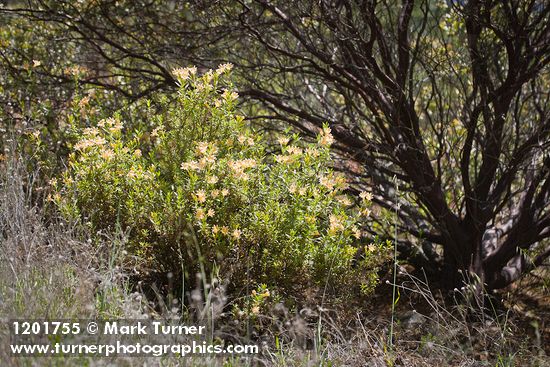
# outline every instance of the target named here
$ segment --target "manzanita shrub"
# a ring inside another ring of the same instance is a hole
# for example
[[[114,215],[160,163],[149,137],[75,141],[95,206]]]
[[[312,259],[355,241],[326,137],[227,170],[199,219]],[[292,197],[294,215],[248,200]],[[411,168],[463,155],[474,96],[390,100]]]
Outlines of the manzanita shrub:
[[[217,70],[198,75],[195,67],[173,70],[181,86],[176,95],[162,99],[160,112],[151,113],[148,123],[152,128],[146,132],[130,131],[117,116],[99,121],[96,126],[78,130],[78,141],[73,148],[66,173],[57,185],[56,201],[65,215],[83,221],[94,231],[105,233],[119,227],[128,234],[126,253],[128,257],[140,259],[140,269],[189,275],[217,271],[216,276],[238,288],[245,284],[267,284],[270,288],[292,293],[306,286],[370,290],[376,282],[376,272],[386,250],[386,246],[367,243],[360,228],[361,217],[367,214],[370,197],[365,192],[358,203],[343,193],[348,186],[345,177],[332,170],[329,148],[333,140],[329,128],[321,129],[316,143],[306,143],[295,137],[278,139],[276,153],[267,153],[267,142],[250,128],[243,117],[236,113],[237,96],[229,79],[231,65],[221,65]]]

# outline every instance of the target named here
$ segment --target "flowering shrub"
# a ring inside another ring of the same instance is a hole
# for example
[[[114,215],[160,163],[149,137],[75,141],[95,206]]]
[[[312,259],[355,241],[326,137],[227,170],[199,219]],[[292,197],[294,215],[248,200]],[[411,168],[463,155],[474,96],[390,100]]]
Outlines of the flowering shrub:
[[[128,253],[141,259],[142,267],[164,272],[185,272],[188,276],[200,271],[207,272],[217,269],[220,277],[238,287],[248,281],[290,291],[308,285],[354,285],[369,290],[376,280],[376,268],[384,246],[365,245],[359,225],[360,216],[368,212],[369,195],[364,192],[358,206],[343,192],[348,186],[345,178],[331,170],[329,148],[333,140],[329,128],[321,130],[316,143],[307,143],[282,137],[278,141],[280,154],[266,154],[267,144],[245,122],[243,117],[235,113],[237,96],[228,80],[230,65],[223,65],[199,77],[194,67],[173,71],[181,84],[175,101],[163,100],[162,112],[150,115],[151,133],[126,132],[118,116],[103,120],[94,127],[82,130],[69,162],[69,168],[58,187],[56,201],[67,215],[83,219],[94,230],[109,230],[118,225],[129,233]],[[365,256],[356,256],[361,247]]]

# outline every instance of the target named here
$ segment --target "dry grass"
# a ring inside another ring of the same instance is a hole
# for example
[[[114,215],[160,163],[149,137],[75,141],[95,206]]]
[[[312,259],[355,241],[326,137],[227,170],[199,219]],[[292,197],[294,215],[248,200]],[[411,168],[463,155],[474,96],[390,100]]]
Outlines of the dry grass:
[[[400,298],[397,308],[392,346],[389,341],[390,305],[386,302],[368,306],[358,311],[355,317],[344,320],[338,318],[339,312],[326,310],[316,314],[305,326],[311,342],[308,352],[291,341],[270,352],[272,365],[293,366],[323,365],[328,366],[494,366],[498,367],[525,366],[550,366],[547,352],[536,337],[528,337],[522,316],[511,311],[500,313],[499,318],[480,311],[475,315],[462,304],[453,307],[443,306],[439,296],[433,293],[425,282],[407,274],[402,274],[399,284]]]

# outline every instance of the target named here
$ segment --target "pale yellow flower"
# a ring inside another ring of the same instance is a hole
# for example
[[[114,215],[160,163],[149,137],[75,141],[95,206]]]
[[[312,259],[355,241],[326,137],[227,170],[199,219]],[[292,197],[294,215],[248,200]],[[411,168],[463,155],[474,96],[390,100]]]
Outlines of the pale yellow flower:
[[[212,165],[216,163],[216,157],[212,154],[210,154],[208,155],[203,158],[208,164],[212,164]]]
[[[214,176],[209,176],[207,179],[207,183],[212,185],[217,183],[219,180],[217,176],[213,175]]]
[[[294,194],[295,192],[296,194],[297,189],[297,185],[295,183],[291,183],[293,184],[290,184],[288,189],[290,193]]]
[[[202,170],[206,168],[210,162],[210,160],[205,157],[202,157],[198,162],[198,170]]]
[[[235,229],[232,233],[232,237],[237,240],[241,238],[242,231],[238,229]]]
[[[206,84],[210,84],[213,79],[214,75],[212,71],[213,70],[209,70],[208,72],[203,75],[203,78]]]
[[[362,235],[361,230],[354,226],[352,229],[353,233],[353,235],[356,239],[360,239]]]
[[[304,151],[300,148],[295,146],[289,146],[287,150],[288,153],[292,155],[301,155],[303,152]]]
[[[139,176],[138,172],[135,171],[134,168],[131,168],[129,172],[128,172],[126,176],[128,177],[126,178],[132,179],[137,178]]]
[[[334,179],[335,185],[338,189],[343,190],[349,188],[349,185],[345,176],[343,175],[336,175]]]
[[[227,197],[225,196],[229,195],[229,190],[224,188],[224,189],[221,190],[221,193],[223,197]]]
[[[319,179],[319,183],[326,188],[330,190],[333,190],[336,184],[336,183],[331,177],[325,176],[320,176]]]
[[[139,158],[140,157],[142,156],[142,153],[140,149],[136,149],[133,154],[134,156]]]
[[[233,161],[229,161],[227,164],[232,171],[236,174],[242,174],[244,171],[246,169],[255,167],[257,163],[254,159],[249,158],[247,159],[237,160]]]
[[[220,75],[220,74],[228,72],[232,70],[233,66],[233,64],[229,63],[225,63],[219,65],[216,71],[216,74]]]
[[[89,104],[90,98],[91,97],[87,96],[83,98],[79,101],[79,107],[82,108],[86,107]]]
[[[149,171],[145,171],[144,173],[143,171],[143,177],[147,178],[145,179],[150,179],[154,178],[154,174],[153,173]]]
[[[183,81],[188,79],[191,75],[195,75],[197,71],[197,67],[188,67],[186,68],[177,68],[172,70],[172,72],[179,80]]]
[[[305,154],[315,158],[316,156],[317,158],[320,154],[319,150],[315,148],[308,147],[305,151]]]
[[[228,235],[229,233],[229,227],[225,226],[222,226],[220,230],[223,235]]]
[[[205,217],[205,212],[203,208],[197,208],[195,212],[195,218],[200,221],[201,219],[202,221]]]
[[[290,139],[287,137],[279,137],[278,140],[279,144],[283,146],[287,145],[289,143]]]
[[[206,154],[208,150],[208,142],[199,142],[197,145],[196,152],[197,150],[197,154],[203,155],[207,155]]]
[[[183,68],[176,68],[172,70],[172,74],[177,78],[181,80],[185,80],[189,77],[189,73]]]
[[[225,90],[222,96],[225,100],[230,101],[234,100],[238,98],[238,94],[235,92],[230,92],[229,90]]]
[[[348,206],[352,205],[352,203],[348,196],[338,196],[337,199],[337,201],[346,206]]]
[[[276,155],[275,158],[276,162],[283,164],[285,164],[292,163],[295,159],[295,157],[290,155]]]
[[[77,150],[83,150],[89,147],[90,145],[89,141],[87,140],[81,140],[73,146]]]
[[[256,166],[257,164],[256,160],[251,158],[246,159],[242,160],[241,159],[241,163],[242,167],[247,168],[252,168]]]
[[[158,137],[159,135],[159,133],[163,131],[162,127],[156,127],[151,133],[151,137]]]
[[[213,217],[215,214],[215,210],[213,209],[209,209],[207,212],[207,217]]]
[[[213,198],[217,198],[220,194],[220,190],[216,189],[215,189],[211,191],[211,195]]]
[[[344,226],[343,219],[339,216],[332,214],[329,217],[329,232],[331,233],[335,233],[344,230]]]
[[[210,92],[213,88],[213,87],[210,83],[210,81],[211,77],[206,77],[206,79],[203,75],[203,78],[204,82],[200,83],[195,86],[196,90],[202,92]]]
[[[372,193],[366,192],[367,191],[362,191],[359,195],[360,198],[367,201],[371,201],[373,197]]]
[[[113,133],[115,133],[121,131],[123,128],[123,124],[121,122],[117,121],[116,124],[111,127],[110,128],[109,130]]]
[[[220,230],[220,227],[217,225],[213,225],[212,228],[212,232],[215,236]]]
[[[326,127],[327,128],[323,128],[319,136],[319,141],[320,145],[325,146],[329,146],[333,144],[335,140],[331,132],[330,128]]]
[[[92,144],[98,146],[104,145],[108,142],[103,138],[101,137],[97,137],[92,140]]]
[[[91,128],[86,128],[83,130],[83,134],[87,136],[97,136],[99,134],[99,130],[98,129],[94,127],[89,127]]]
[[[110,149],[106,149],[101,152],[101,157],[106,160],[109,160],[114,157],[114,152]]]
[[[200,203],[204,203],[206,200],[206,196],[205,191],[201,189],[202,190],[197,190],[195,193],[195,197],[198,202]]]
[[[91,147],[104,145],[106,142],[105,138],[100,137],[97,137],[89,139],[84,139],[75,144],[74,148],[77,150],[84,150]]]
[[[181,165],[181,169],[186,171],[197,170],[198,168],[198,163],[195,161],[190,161],[188,162],[183,162]]]
[[[99,127],[108,127],[113,126],[116,122],[114,118],[110,117],[109,118],[100,120],[97,125]]]

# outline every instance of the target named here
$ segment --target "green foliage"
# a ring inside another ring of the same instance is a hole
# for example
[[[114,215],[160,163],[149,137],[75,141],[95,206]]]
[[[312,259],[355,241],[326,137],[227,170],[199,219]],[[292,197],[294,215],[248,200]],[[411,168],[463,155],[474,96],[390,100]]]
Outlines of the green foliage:
[[[343,192],[348,186],[345,178],[332,170],[329,148],[333,138],[328,128],[322,130],[316,143],[295,142],[290,144],[288,138],[280,137],[278,154],[267,154],[267,143],[235,112],[237,95],[228,79],[230,65],[224,65],[199,77],[194,68],[173,70],[181,85],[174,101],[164,98],[160,112],[150,114],[151,131],[140,133],[125,130],[119,116],[102,120],[94,127],[78,130],[79,138],[69,158],[69,167],[60,183],[56,183],[57,193],[54,199],[66,215],[81,219],[95,231],[110,231],[117,224],[130,233],[127,249],[129,259],[136,256],[142,260],[141,268],[178,273],[183,268],[187,275],[218,269],[221,276],[237,287],[249,281],[294,291],[305,285],[349,287],[353,285],[362,290],[370,290],[376,281],[376,266],[383,258],[386,246],[365,245],[360,226],[360,217],[368,212],[369,195],[365,192],[357,205]]]

